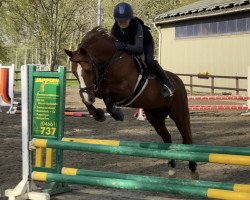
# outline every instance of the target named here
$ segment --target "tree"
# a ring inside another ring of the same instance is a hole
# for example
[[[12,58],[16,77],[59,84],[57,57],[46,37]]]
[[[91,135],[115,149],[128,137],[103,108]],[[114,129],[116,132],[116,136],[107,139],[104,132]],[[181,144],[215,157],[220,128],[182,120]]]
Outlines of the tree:
[[[1,43],[0,44],[0,63],[2,64],[7,62],[7,50],[5,49]]]
[[[15,30],[16,34],[12,42],[17,44],[17,39],[19,45],[31,46],[40,49],[40,57],[42,62],[50,64],[53,71],[54,66],[61,63],[60,58],[62,54],[66,57],[63,53],[63,47],[69,46],[70,41],[72,44],[75,39],[80,41],[79,37],[82,37],[82,33],[93,24],[93,18],[89,12],[92,11],[95,6],[92,1],[88,0],[89,1],[80,2],[76,0],[69,1],[65,0],[9,0],[4,7],[6,8],[4,13],[6,21],[6,23],[9,29]],[[90,14],[86,17],[86,13]],[[83,11],[88,10],[88,12]]]

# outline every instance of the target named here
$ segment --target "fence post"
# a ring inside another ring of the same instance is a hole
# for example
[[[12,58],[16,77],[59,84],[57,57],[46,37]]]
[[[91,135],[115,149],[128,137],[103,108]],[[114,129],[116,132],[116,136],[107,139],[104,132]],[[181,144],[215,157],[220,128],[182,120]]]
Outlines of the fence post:
[[[249,99],[250,96],[250,66],[248,67],[247,78],[247,95]],[[250,115],[250,99],[247,100],[247,104],[248,110],[247,109],[246,113],[241,113],[243,114],[241,115],[248,116]]]
[[[250,65],[248,68],[247,84],[247,96],[250,97]],[[247,100],[248,111],[250,114],[250,98],[249,100]]]
[[[191,74],[190,79],[190,93],[192,96],[193,92],[193,76]]]
[[[213,96],[214,94],[214,77],[211,76],[211,92]]]
[[[236,78],[236,95],[239,95],[239,78]]]

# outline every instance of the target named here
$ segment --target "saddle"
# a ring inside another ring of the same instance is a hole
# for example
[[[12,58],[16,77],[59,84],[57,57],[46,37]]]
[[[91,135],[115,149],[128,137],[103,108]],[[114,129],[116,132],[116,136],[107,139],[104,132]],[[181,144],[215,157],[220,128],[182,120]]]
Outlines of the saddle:
[[[154,79],[155,77],[155,76],[150,70],[147,66],[142,57],[138,55],[133,54],[132,57],[132,58],[134,62],[138,68],[140,74],[146,78],[149,79]]]
[[[119,106],[128,106],[136,100],[139,95],[143,92],[147,85],[149,79],[154,79],[155,77],[150,71],[146,65],[146,64],[139,55],[135,55],[133,53],[132,58],[134,62],[138,68],[139,74],[136,85],[135,85],[133,94],[129,97],[126,99],[119,102],[115,102],[116,105]]]
[[[139,75],[137,81],[135,85],[134,90],[131,96],[121,101],[114,103],[118,106],[128,106],[134,102],[140,95],[144,90],[148,84],[149,80],[152,79],[156,79],[156,77],[154,73],[150,70],[140,56],[136,55],[132,55],[132,58],[139,71]],[[156,60],[155,62],[157,62]]]

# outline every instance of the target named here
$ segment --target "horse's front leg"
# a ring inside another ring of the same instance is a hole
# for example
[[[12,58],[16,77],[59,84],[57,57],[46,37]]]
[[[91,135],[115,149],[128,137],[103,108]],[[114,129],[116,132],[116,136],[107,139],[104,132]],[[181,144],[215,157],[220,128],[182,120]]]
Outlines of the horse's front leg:
[[[120,108],[116,108],[113,101],[110,97],[106,96],[103,99],[104,102],[108,113],[116,120],[119,121],[123,121],[124,119],[124,115],[121,109]]]
[[[105,121],[106,117],[105,118],[104,112],[103,110],[99,108],[94,108],[96,107],[92,104],[85,104],[89,113],[92,115],[93,115],[94,119],[97,121],[101,122]]]
[[[103,110],[99,108],[97,110],[93,104],[95,101],[95,97],[94,93],[88,93],[84,91],[81,88],[79,91],[79,94],[81,98],[83,103],[86,107],[88,111],[92,116],[93,114],[94,119],[97,121],[101,122],[105,121],[106,117],[105,118],[104,112]]]

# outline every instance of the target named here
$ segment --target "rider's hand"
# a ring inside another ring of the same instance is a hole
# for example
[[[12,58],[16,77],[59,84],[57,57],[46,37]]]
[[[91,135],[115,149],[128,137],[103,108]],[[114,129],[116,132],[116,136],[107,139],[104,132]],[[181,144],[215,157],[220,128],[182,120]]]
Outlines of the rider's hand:
[[[115,44],[116,48],[119,50],[124,50],[126,45],[125,46],[124,42],[120,41],[116,41]]]

